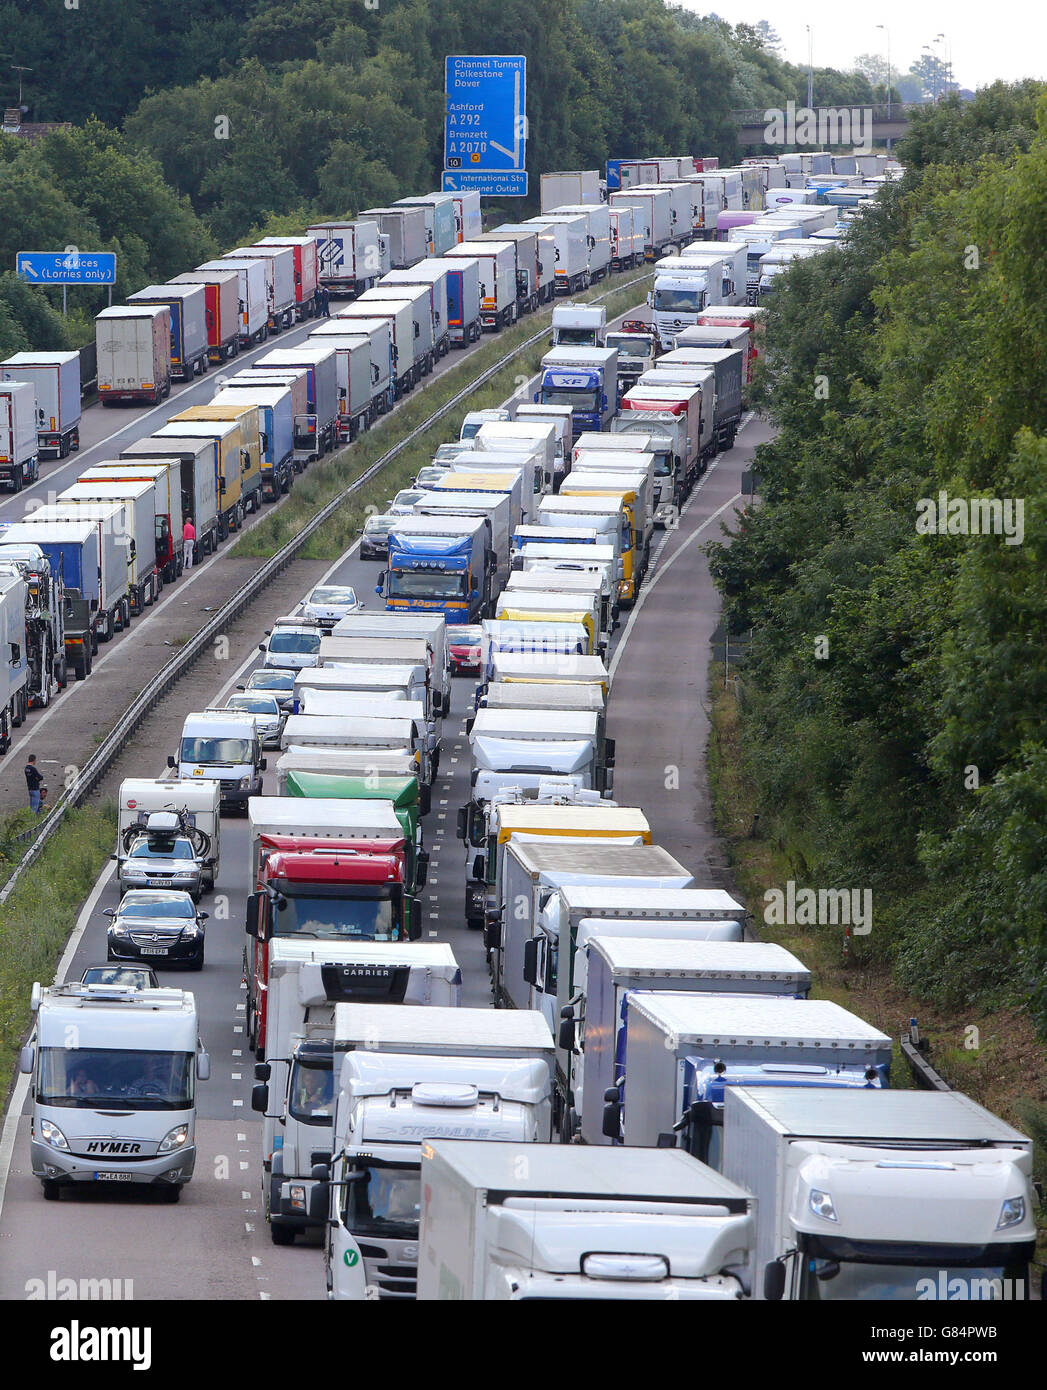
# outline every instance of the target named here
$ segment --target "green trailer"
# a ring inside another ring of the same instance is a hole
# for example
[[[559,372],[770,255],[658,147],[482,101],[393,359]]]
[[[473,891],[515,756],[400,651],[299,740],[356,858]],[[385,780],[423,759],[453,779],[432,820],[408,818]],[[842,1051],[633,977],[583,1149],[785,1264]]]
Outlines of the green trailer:
[[[357,799],[389,801],[402,828],[407,847],[408,876],[417,892],[424,886],[429,855],[423,850],[421,820],[423,814],[418,777],[412,776],[382,775],[354,775],[289,769],[285,775],[282,795],[314,799]]]

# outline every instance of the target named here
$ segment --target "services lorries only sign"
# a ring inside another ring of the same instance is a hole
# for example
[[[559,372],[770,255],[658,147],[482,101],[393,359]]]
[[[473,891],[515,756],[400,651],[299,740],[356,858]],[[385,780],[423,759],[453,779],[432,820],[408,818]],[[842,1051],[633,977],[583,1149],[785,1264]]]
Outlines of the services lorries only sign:
[[[526,58],[522,55],[448,55],[446,61],[445,157],[443,191],[473,190],[487,195],[524,196],[527,190],[526,159]]]
[[[63,252],[19,251],[16,256],[16,272],[22,278],[32,283],[45,284],[91,284],[104,285],[116,283],[116,253],[92,253],[69,249]]]

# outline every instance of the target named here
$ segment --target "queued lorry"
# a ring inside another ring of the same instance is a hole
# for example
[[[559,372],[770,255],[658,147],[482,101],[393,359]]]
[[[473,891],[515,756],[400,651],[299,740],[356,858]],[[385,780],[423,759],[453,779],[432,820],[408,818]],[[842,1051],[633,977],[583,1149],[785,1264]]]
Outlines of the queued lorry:
[[[338,414],[338,371],[336,352],[311,336],[293,347],[271,349],[254,363],[253,370],[268,372],[306,371],[308,416],[301,423],[296,417],[296,447],[306,463],[320,458],[334,447]],[[304,432],[304,444],[300,441]]]
[[[476,239],[461,242],[447,251],[446,257],[452,260],[465,259],[479,262],[479,285],[481,326],[484,331],[496,331],[509,326],[517,320],[519,309],[516,279],[517,252],[515,243]]]
[[[266,268],[260,260],[229,255],[202,263],[196,270],[203,272],[222,271],[234,271],[237,277],[238,319],[237,338],[241,351],[268,338],[269,309],[266,280]]]
[[[265,1062],[256,1063],[251,1108],[263,1115],[263,1202],[273,1244],[288,1245],[309,1228],[322,1223],[309,1213],[313,1165],[318,1162],[331,1163],[334,1102],[334,1068],[341,1056],[333,1051],[335,1005],[350,1002],[452,1007],[460,1005],[461,971],[449,946],[437,943],[322,942],[276,938],[270,944],[269,1004]]]
[[[654,261],[660,258],[673,240],[671,217],[671,196],[668,189],[662,191],[648,187],[631,187],[627,190],[611,192],[608,198],[610,208],[624,206],[636,209],[639,214],[638,229],[642,230],[645,261]]]
[[[236,248],[224,259],[257,260],[262,262],[265,275],[267,316],[267,327],[270,334],[276,334],[293,326],[296,320],[295,256],[292,248],[257,245]]]
[[[93,519],[111,515],[103,509],[116,507],[117,515],[113,522],[118,534],[118,544],[123,549],[127,572],[127,588],[130,617],[139,616],[159,595],[163,582],[156,563],[155,489],[151,481],[130,482],[104,480],[100,481],[78,481],[58,495],[56,504],[85,509]]]
[[[429,258],[407,271],[390,272],[389,283],[426,283],[434,285],[434,318],[438,310],[437,285],[442,284],[446,308],[444,312],[450,346],[463,347],[479,339],[482,330],[480,285],[482,266],[480,261],[474,258],[447,255],[439,258]]]
[[[396,200],[396,206],[415,207],[422,209],[424,214],[428,257],[441,257],[449,248],[458,243],[457,222],[457,212],[453,198],[449,193],[435,192],[421,197],[408,197]]]
[[[202,414],[208,407],[191,407],[158,428],[154,436],[159,441],[188,438],[211,442],[215,450],[219,537],[223,540],[231,533],[240,529],[245,515],[244,482],[250,459],[239,420],[212,419]],[[257,463],[253,477],[260,497],[261,471]]]
[[[552,232],[542,226],[525,223],[502,223],[492,232],[482,234],[478,239],[484,241],[514,242],[516,246],[518,299],[521,312],[532,312],[538,305],[550,302],[555,294],[555,240]]]
[[[36,407],[37,448],[39,456],[63,459],[79,449],[79,427],[81,419],[81,383],[80,354],[74,351],[37,352],[26,351],[14,354],[0,363],[0,384],[26,381],[34,387]],[[0,401],[0,422],[4,417],[4,406]],[[0,423],[0,439],[5,427]],[[0,444],[0,454],[7,452]],[[0,466],[0,479],[4,470]]]
[[[357,637],[372,640],[386,640],[425,639],[431,652],[428,677],[434,703],[444,718],[449,714],[451,699],[451,672],[449,659],[447,625],[444,614],[420,610],[413,612],[402,612],[395,614],[358,612],[346,615],[335,624],[331,635],[341,638]]]
[[[240,350],[240,302],[239,275],[232,268],[198,269],[171,277],[169,284],[173,286],[191,284],[203,285],[205,294],[208,358],[210,363],[217,364],[236,356]]]
[[[587,430],[596,432],[607,428],[618,410],[617,350],[613,348],[571,346],[554,348],[543,357],[539,390],[533,395],[535,403],[571,406],[573,430],[575,436]]]
[[[602,199],[601,178],[598,170],[546,172],[540,176],[540,206],[543,213],[556,211],[566,206],[576,204],[599,204]]]
[[[675,350],[660,358],[654,370],[641,379],[641,386],[675,379],[683,384],[702,381],[705,373],[712,372],[714,376],[714,395],[713,425],[716,449],[722,451],[731,448],[741,421],[746,352],[742,349],[720,349],[702,346],[689,346]],[[709,389],[703,384],[703,413],[708,400]]]
[[[651,526],[668,525],[683,501],[684,484],[682,476],[678,477],[673,454],[672,439],[666,434],[653,433],[585,433],[579,437],[574,447],[574,467],[584,455],[587,469],[597,468],[603,459],[612,469],[628,469],[630,457],[635,460],[640,469],[649,475],[648,498],[648,512]]]
[[[653,289],[648,296],[648,303],[652,310],[653,326],[664,349],[675,348],[678,331],[696,322],[704,307],[721,304],[724,263],[721,259],[685,260],[676,257],[663,259],[657,267]]]
[[[604,306],[562,305],[554,308],[552,314],[552,339],[551,344],[552,348],[570,346],[600,348],[605,347],[606,323],[606,310]]]
[[[121,452],[120,459],[133,465],[139,463],[166,462],[171,469],[170,490],[172,545],[181,565],[182,548],[179,542],[185,518],[192,517],[196,532],[198,554],[213,554],[225,533],[219,523],[219,481],[217,444],[212,437],[179,433],[161,437],[157,435],[134,442]],[[176,521],[175,495],[180,495],[180,520]]]
[[[313,317],[316,311],[316,294],[319,268],[318,245],[312,236],[262,237],[254,245],[259,248],[274,247],[286,247],[292,251],[295,301],[294,313],[298,321]]]
[[[170,394],[170,310],[166,304],[115,307],[102,310],[96,317],[97,387],[103,406],[125,403],[158,404]]]
[[[168,308],[170,317],[170,374],[174,380],[188,381],[208,370],[208,311],[206,286],[194,284],[168,284],[149,286],[128,296],[128,305],[160,305]]]
[[[602,1135],[603,1141],[648,1146],[664,1144],[660,1136],[678,1134],[680,1146],[704,1162],[722,1167],[724,1092],[736,1085],[823,1087],[852,1092],[888,1086],[893,1042],[888,1036],[831,1001],[646,991],[626,996],[617,1060],[618,1080],[602,1097],[590,1087],[584,1104],[597,1107],[602,1119],[582,1114],[583,1133]]]
[[[13,545],[37,545],[46,557],[55,575],[60,576],[68,599],[74,595],[85,602],[92,648],[99,642],[107,642],[130,623],[127,557],[121,525],[121,507],[98,507],[92,515],[85,506],[48,504],[35,510],[3,531],[3,543]]]
[[[83,1184],[104,1192],[133,1183],[155,1187],[165,1201],[176,1203],[195,1166],[195,1081],[208,1079],[211,1065],[199,1034],[199,1019],[193,994],[179,989],[67,984],[43,988],[37,983],[32,990],[33,1030],[18,1059],[21,1072],[32,1077],[31,1167],[46,1200],[59,1200],[63,1188]]]
[[[21,575],[0,565],[0,671],[0,752],[6,753],[12,741],[12,729],[20,726],[27,716],[29,707],[29,670],[24,647],[26,624],[26,587]]]
[[[553,1047],[548,1025],[537,1014],[486,1009],[351,1003],[335,1005],[334,1052],[340,1063],[336,1086],[331,1165],[314,1166],[311,1209],[326,1222],[324,1260],[329,1297],[364,1301],[373,1290],[379,1299],[413,1299],[416,1292],[422,1150],[433,1140],[446,1137],[503,1142],[519,1155],[519,1147],[552,1140],[551,1076]]]
[[[360,218],[376,222],[381,233],[389,238],[390,269],[409,268],[427,256],[429,248],[427,222],[427,208],[407,203],[383,208],[369,208],[361,211]]]
[[[0,384],[0,483],[7,483],[13,492],[19,493],[26,484],[39,479],[39,450],[35,385],[27,381],[12,381]]]
[[[588,218],[584,215],[564,213],[549,213],[528,219],[523,225],[543,230],[551,234],[554,272],[554,293],[560,295],[574,294],[589,288],[590,275]]]
[[[410,303],[404,300],[390,301],[374,290],[367,290],[355,301],[339,310],[330,323],[344,325],[344,331],[352,334],[369,333],[373,322],[386,323],[391,341],[392,382],[394,389],[393,400],[398,400],[413,388],[420,376],[419,366],[415,356],[414,319]]]
[[[475,622],[487,612],[492,596],[492,583],[496,568],[490,521],[488,517],[450,517],[443,518],[434,516],[398,518],[388,537],[388,561],[375,592],[386,599],[386,611],[392,613],[417,609],[435,610],[444,617],[448,625]]]
[[[0,533],[0,576],[19,579],[23,583],[24,637],[19,642],[17,622],[5,616],[3,629],[6,642],[15,642],[24,649],[28,680],[25,688],[29,708],[44,708],[49,704],[56,689],[65,689],[72,664],[67,653],[66,611],[65,590],[61,575],[38,545],[7,544],[6,533]],[[5,709],[10,710],[11,700],[9,691],[8,698],[0,700]],[[10,667],[13,676],[17,674],[16,663]],[[9,663],[13,655],[9,650]]]
[[[592,284],[605,278],[611,264],[611,247],[610,214],[607,205],[601,202],[596,204],[582,204],[562,206],[554,211],[551,216],[581,217],[584,221],[588,261],[589,280]]]
[[[842,1092],[801,1086],[779,1087],[756,1083],[729,1088],[724,1100],[723,1173],[755,1196],[757,1207],[755,1298],[816,1301],[873,1300],[910,1301],[1027,1299],[1036,1242],[1036,1199],[1031,1182],[1032,1141],[962,1093],[913,1090]]]
[[[305,934],[319,941],[414,941],[421,935],[419,888],[424,885],[425,860],[406,844],[403,827],[391,803],[385,801],[256,796],[248,803],[249,869],[251,890],[247,902],[244,971],[247,982],[247,1038],[260,1061],[266,1049],[270,941]]]
[[[575,1112],[589,1122],[581,1127],[585,1143],[602,1143],[602,1109],[585,1103],[586,1086],[602,1102],[606,1090],[618,1084],[624,1058],[626,1001],[644,990],[740,994],[805,999],[811,986],[811,972],[791,953],[775,943],[650,936],[636,937],[596,934],[586,940],[586,977],[583,989],[574,978],[575,996],[561,1025],[560,1045],[568,1044],[568,1083]]]
[[[353,297],[371,286],[383,273],[378,222],[372,217],[364,216],[354,221],[318,223],[307,228],[305,233],[316,242],[319,286],[328,290],[332,297]]]
[[[309,341],[334,350],[336,358],[338,405],[336,421],[336,439],[339,444],[353,441],[377,419],[379,410],[374,391],[376,384],[388,390],[389,377],[382,381],[380,372],[372,370],[371,337],[366,333],[348,332],[344,322],[338,319],[324,319],[309,333]]]
[[[216,410],[229,411],[229,418],[235,418],[245,410],[256,410],[258,423],[260,488],[262,500],[274,501],[294,484],[294,424],[291,391],[286,387],[266,387],[235,379],[223,382],[212,399],[211,406]]]
[[[384,276],[381,283],[391,289],[404,288],[424,288],[428,295],[432,329],[434,355],[438,358],[447,355],[451,345],[448,311],[448,273],[441,262],[434,270],[432,260],[428,259],[409,269],[390,271]]]
[[[637,1300],[736,1301],[752,1292],[757,1206],[747,1191],[686,1155],[664,1151],[533,1144],[524,1157],[516,1145],[437,1138],[422,1147],[417,1299],[427,1301]]]
[[[611,266],[612,272],[619,273],[644,263],[645,249],[642,222],[642,210],[628,205],[608,205]]]
[[[654,435],[667,437],[671,442],[673,467],[672,490],[673,498],[687,498],[709,459],[715,454],[714,411],[710,409],[700,387],[660,382],[656,385],[638,384],[623,396],[620,410],[611,427],[612,436],[635,434],[646,437]],[[663,505],[667,499],[662,494],[658,505]]]
[[[81,484],[116,483],[125,484],[150,484],[152,491],[152,507],[155,531],[155,563],[160,584],[174,582],[182,572],[184,544],[182,537],[183,523],[179,483],[179,469],[176,460],[160,459],[138,461],[123,460],[103,460],[86,470],[77,481]]]
[[[361,295],[359,303],[370,308],[373,304],[379,317],[390,311],[397,311],[397,342],[399,350],[401,322],[398,313],[406,307],[408,317],[403,329],[410,335],[405,339],[410,346],[409,355],[413,364],[415,384],[431,373],[437,357],[431,294],[426,286],[388,285],[383,282]]]

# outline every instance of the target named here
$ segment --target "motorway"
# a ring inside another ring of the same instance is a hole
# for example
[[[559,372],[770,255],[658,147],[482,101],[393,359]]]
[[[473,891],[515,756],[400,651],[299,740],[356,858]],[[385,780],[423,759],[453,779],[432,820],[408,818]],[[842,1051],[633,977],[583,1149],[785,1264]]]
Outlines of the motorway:
[[[198,1085],[197,1167],[179,1205],[162,1205],[149,1191],[75,1192],[48,1204],[29,1170],[27,1087],[19,1082],[0,1145],[0,1298],[25,1298],[29,1280],[59,1278],[131,1280],[135,1299],[323,1298],[324,1290],[318,1233],[286,1249],[272,1246],[261,1207],[260,1121],[251,1110],[252,1059],[245,1041],[241,959],[247,875],[246,823],[231,819],[223,823],[221,868],[213,897],[208,897],[207,963],[201,975],[166,971],[163,982],[194,990],[200,1007],[202,1036],[212,1058],[212,1080]],[[610,656],[615,675],[609,709],[610,733],[617,738],[616,801],[645,808],[657,841],[688,866],[700,885],[728,886],[710,818],[705,772],[706,701],[710,635],[720,608],[700,547],[732,520],[753,449],[768,436],[765,425],[750,418],[732,451],[716,459],[689,500],[677,528],[657,535],[653,562],[639,601],[617,632]],[[455,811],[468,798],[469,746],[461,723],[472,702],[473,682],[456,681],[451,716],[444,722],[444,753],[424,834],[432,855],[426,897],[428,937],[449,942],[464,972],[463,1005],[492,1004],[482,936],[463,925],[465,854],[455,835]],[[234,638],[232,657],[221,680],[210,666],[196,676],[197,693],[180,685],[124,757],[116,775],[159,775],[184,712],[224,700],[258,659],[255,643],[268,623],[292,606],[274,607],[269,593],[254,606]],[[104,959],[106,919],[100,913],[118,899],[111,871],[105,872],[85,906],[56,978],[77,978],[86,964]],[[352,584],[367,608],[381,608],[373,589],[379,566],[360,560],[355,545],[329,570],[330,578]],[[275,792],[274,775],[268,773],[266,791]]]

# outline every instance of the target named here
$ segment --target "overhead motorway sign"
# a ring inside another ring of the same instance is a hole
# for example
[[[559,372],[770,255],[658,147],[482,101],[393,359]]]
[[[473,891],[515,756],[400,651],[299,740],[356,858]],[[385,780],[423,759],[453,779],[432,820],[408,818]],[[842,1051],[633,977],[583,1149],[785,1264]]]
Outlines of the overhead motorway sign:
[[[445,61],[445,172],[444,191],[471,189],[484,193],[489,191],[486,178],[455,183],[447,182],[447,173],[478,175],[509,173],[525,176],[498,191],[520,195],[526,191],[526,58],[522,55],[448,55]]]
[[[116,253],[97,253],[68,250],[63,252],[19,251],[16,256],[16,273],[22,278],[32,283],[43,284],[81,284],[112,285],[116,279]]]
[[[504,171],[482,171],[471,169],[445,170],[442,176],[442,192],[476,191],[485,196],[527,196],[528,176],[526,172]]]

